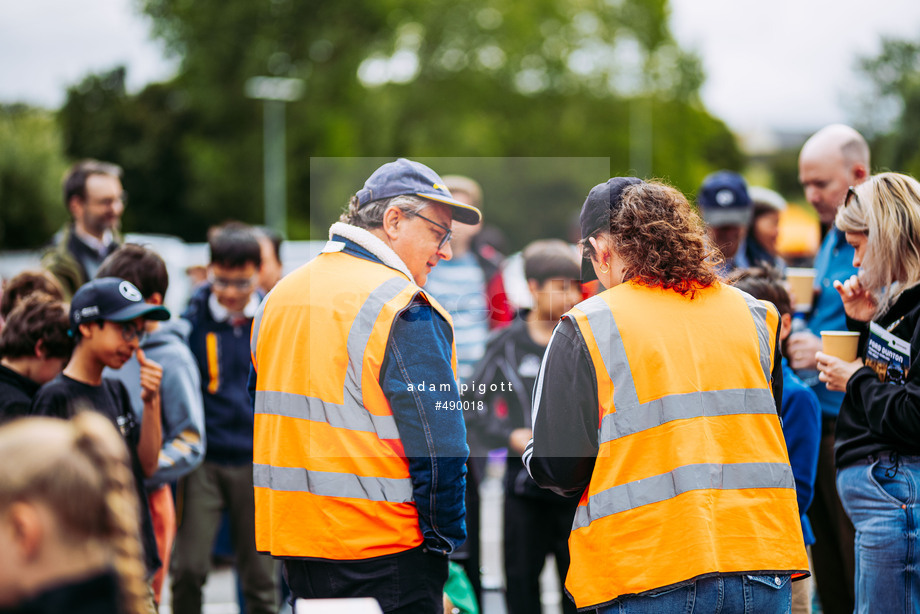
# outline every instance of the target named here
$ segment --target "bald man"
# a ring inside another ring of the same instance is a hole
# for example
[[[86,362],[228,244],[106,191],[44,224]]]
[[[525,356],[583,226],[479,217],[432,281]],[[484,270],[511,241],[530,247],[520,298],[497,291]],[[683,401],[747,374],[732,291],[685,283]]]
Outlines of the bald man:
[[[808,513],[816,538],[812,551],[816,583],[824,613],[852,613],[854,605],[854,530],[840,503],[836,488],[836,469],[834,463],[834,430],[844,393],[828,391],[825,385],[817,380],[815,353],[821,349],[820,330],[847,330],[843,304],[833,286],[835,280],[844,281],[857,272],[852,263],[854,251],[834,224],[837,209],[843,204],[849,187],[860,184],[869,177],[870,153],[865,139],[853,128],[838,123],[821,128],[803,144],[799,159],[799,178],[808,201],[818,213],[825,236],[815,262],[816,274],[814,306],[807,319],[808,329],[791,335],[787,345],[788,360],[818,395],[822,411],[822,434],[814,498]]]

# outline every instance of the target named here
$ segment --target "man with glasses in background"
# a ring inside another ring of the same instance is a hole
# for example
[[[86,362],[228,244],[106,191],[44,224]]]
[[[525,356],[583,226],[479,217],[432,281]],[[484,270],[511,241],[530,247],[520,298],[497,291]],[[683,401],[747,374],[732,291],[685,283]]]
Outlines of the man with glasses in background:
[[[259,550],[284,559],[286,577],[295,599],[375,597],[385,613],[442,612],[442,590],[448,574],[448,555],[464,542],[466,435],[456,373],[457,362],[450,314],[422,288],[433,267],[452,256],[451,223],[476,224],[482,219],[479,210],[454,198],[435,171],[419,163],[401,158],[378,168],[351,199],[347,210],[329,230],[330,240],[319,256],[282,279],[258,308],[251,344],[254,370],[255,437],[256,543]]]
[[[256,293],[261,257],[258,235],[252,227],[236,222],[229,222],[208,231],[210,255],[207,282],[194,294],[183,317],[191,324],[189,346],[198,363],[204,409],[207,442],[204,462],[178,482],[177,505],[181,512],[171,568],[172,609],[175,614],[197,614],[201,611],[203,587],[210,569],[212,547],[225,509],[229,515],[237,570],[247,610],[251,614],[276,614],[277,588],[272,559],[256,552],[253,528],[253,413],[246,385],[250,367],[249,339],[254,316],[259,303]]]
[[[817,380],[815,353],[822,348],[820,330],[847,330],[846,317],[840,296],[832,286],[835,281],[844,281],[857,272],[853,264],[854,250],[834,224],[837,210],[844,202],[849,188],[868,180],[870,173],[870,151],[865,139],[853,128],[838,123],[823,128],[810,137],[802,147],[799,159],[799,178],[808,201],[817,211],[825,237],[815,260],[816,275],[813,308],[807,319],[808,329],[791,334],[786,345],[789,364],[816,393],[822,410],[822,432],[814,497],[808,513],[816,539],[812,552],[816,586],[824,614],[853,612],[855,563],[853,526],[843,509],[837,492],[834,450],[836,421],[844,396],[842,392],[828,391],[825,384]],[[804,302],[798,296],[795,302]]]
[[[52,246],[43,254],[42,265],[58,279],[65,293],[65,299],[69,299],[79,287],[94,277],[103,260],[119,246],[120,240],[118,232],[124,208],[125,196],[121,182],[122,170],[118,165],[87,159],[78,162],[72,166],[65,177],[63,185],[64,201],[72,220],[55,236]]]

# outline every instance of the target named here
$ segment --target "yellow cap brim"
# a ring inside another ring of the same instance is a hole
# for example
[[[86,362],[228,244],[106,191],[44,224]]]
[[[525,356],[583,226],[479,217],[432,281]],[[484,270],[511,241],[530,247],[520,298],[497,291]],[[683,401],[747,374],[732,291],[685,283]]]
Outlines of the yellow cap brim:
[[[473,206],[451,199],[439,194],[425,193],[417,193],[417,195],[426,199],[442,203],[450,206],[453,213],[453,219],[464,224],[474,225],[482,222],[482,215],[479,209]]]

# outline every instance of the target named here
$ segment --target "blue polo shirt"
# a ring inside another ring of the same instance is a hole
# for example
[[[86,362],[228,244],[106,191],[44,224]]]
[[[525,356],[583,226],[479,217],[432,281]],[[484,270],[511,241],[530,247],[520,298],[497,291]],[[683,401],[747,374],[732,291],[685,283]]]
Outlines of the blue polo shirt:
[[[858,271],[853,265],[854,248],[845,241],[845,234],[834,226],[829,230],[815,259],[816,276],[815,281],[817,293],[812,311],[808,319],[808,327],[812,333],[820,337],[820,330],[847,330],[846,317],[841,298],[833,286],[834,281],[845,281]],[[844,397],[844,392],[828,391],[824,383],[818,382],[810,387],[815,391],[821,406],[822,415],[826,417],[837,417]]]

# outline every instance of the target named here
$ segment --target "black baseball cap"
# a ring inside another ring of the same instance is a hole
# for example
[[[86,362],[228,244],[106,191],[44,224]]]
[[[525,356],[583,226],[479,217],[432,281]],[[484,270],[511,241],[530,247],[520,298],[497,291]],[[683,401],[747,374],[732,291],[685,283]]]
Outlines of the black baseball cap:
[[[79,288],[73,297],[70,307],[70,326],[72,331],[76,331],[80,324],[98,320],[120,322],[130,321],[140,317],[147,319],[164,321],[170,319],[170,313],[165,307],[146,303],[140,291],[131,282],[115,277],[105,277],[92,280]]]
[[[413,195],[448,205],[452,208],[453,219],[461,223],[473,225],[481,221],[481,213],[478,208],[454,199],[441,178],[435,171],[423,164],[403,158],[399,158],[378,168],[366,181],[363,188],[356,193],[360,207],[381,199],[404,195]]]
[[[580,216],[581,237],[584,242],[597,231],[609,229],[610,217],[611,212],[620,205],[623,192],[628,186],[644,183],[641,179],[634,177],[615,177],[591,189],[583,205]],[[582,283],[597,279],[590,259],[584,254],[581,265]]]
[[[729,226],[748,226],[753,216],[753,203],[749,194],[747,184],[741,175],[732,171],[723,170],[708,175],[704,180],[697,196],[697,200],[703,219],[709,227]]]

